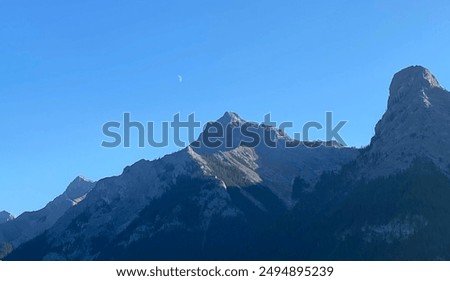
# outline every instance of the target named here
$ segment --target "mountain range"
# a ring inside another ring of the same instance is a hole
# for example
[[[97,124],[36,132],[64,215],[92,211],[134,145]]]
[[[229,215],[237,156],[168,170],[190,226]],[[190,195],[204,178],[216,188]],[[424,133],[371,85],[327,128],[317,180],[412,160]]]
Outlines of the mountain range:
[[[92,182],[77,177],[66,191],[40,211],[22,214],[15,219],[0,223],[0,240],[6,260],[450,260],[450,242],[446,241],[450,233],[450,93],[443,88],[429,70],[420,66],[411,66],[395,74],[390,86],[387,110],[375,128],[375,134],[367,147],[360,149],[345,147],[334,141],[301,142],[291,138],[278,128],[243,120],[237,113],[227,112],[215,122],[210,122],[196,142],[182,150],[153,161],[141,160],[125,168],[121,175]],[[208,147],[203,137],[209,128],[218,125],[226,129],[220,140],[232,140],[229,146]],[[247,135],[239,133],[244,126],[261,139],[269,136],[274,148],[263,144],[245,145]]]

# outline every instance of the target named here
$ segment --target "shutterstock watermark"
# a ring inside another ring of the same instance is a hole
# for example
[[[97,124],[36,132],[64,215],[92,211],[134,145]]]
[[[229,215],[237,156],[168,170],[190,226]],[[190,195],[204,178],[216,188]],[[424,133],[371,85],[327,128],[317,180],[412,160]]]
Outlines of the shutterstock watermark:
[[[132,135],[137,141],[137,147],[154,147],[159,148],[169,146],[170,135],[172,139],[172,144],[182,148],[190,145],[195,148],[204,148],[208,149],[221,148],[233,148],[239,146],[256,147],[262,145],[271,148],[282,146],[289,148],[305,145],[309,147],[323,146],[347,146],[339,131],[349,122],[343,119],[333,126],[333,112],[325,112],[325,124],[317,121],[309,121],[303,124],[301,132],[293,132],[293,138],[288,137],[285,130],[294,128],[294,122],[290,121],[281,122],[277,127],[277,122],[273,121],[270,113],[265,115],[262,123],[242,121],[237,115],[230,113],[227,119],[222,118],[217,121],[209,122],[202,126],[201,122],[197,121],[194,113],[188,115],[186,120],[181,120],[179,113],[175,114],[171,121],[163,121],[159,123],[159,129],[157,133],[155,122],[151,121],[144,122],[132,121],[130,113],[124,113],[121,121],[109,121],[102,125],[103,136],[109,139],[102,141],[101,145],[106,148],[123,147],[131,147]],[[325,134],[325,141],[321,142],[310,139],[312,129]],[[199,129],[203,129],[198,138],[194,137]],[[187,131],[187,139],[182,137],[181,133]]]

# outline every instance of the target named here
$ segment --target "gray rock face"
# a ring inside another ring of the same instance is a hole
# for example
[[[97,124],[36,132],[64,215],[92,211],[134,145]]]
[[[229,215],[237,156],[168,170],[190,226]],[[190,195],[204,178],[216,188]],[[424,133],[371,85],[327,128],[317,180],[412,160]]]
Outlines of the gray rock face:
[[[361,151],[332,145],[331,147],[307,144],[286,149],[285,144],[295,141],[276,128],[255,123],[248,124],[260,138],[267,131],[277,147],[236,145],[247,137],[239,133],[231,135],[232,145],[213,148],[193,145],[154,161],[141,160],[126,168],[121,175],[100,180],[82,202],[71,208],[39,238],[24,244],[7,257],[13,259],[50,260],[154,259],[165,260],[182,259],[203,260],[208,257],[213,260],[242,259],[242,256],[223,256],[222,252],[253,252],[242,246],[255,239],[255,227],[264,231],[263,239],[255,242],[258,250],[268,247],[266,258],[272,261],[283,245],[290,258],[318,260],[340,255],[351,260],[366,257],[421,259],[421,252],[427,252],[426,257],[434,259],[449,248],[439,246],[447,239],[450,228],[445,222],[448,218],[450,143],[450,94],[440,86],[435,77],[425,67],[413,66],[396,73],[391,84],[387,111],[377,125],[370,146]],[[217,123],[237,130],[247,123],[236,114],[227,112]],[[293,217],[290,225],[275,220],[287,211]],[[416,246],[425,247],[410,255],[403,254]],[[393,243],[402,247],[397,254],[392,255]],[[297,197],[293,196],[293,185],[303,192]],[[321,173],[338,170],[342,172],[327,173],[319,180]],[[272,216],[273,224],[263,225]],[[433,241],[432,247],[427,247],[430,236]],[[413,237],[418,237],[421,241],[417,246]],[[414,161],[422,156],[428,161]],[[276,232],[266,237],[266,230]],[[364,177],[370,181],[354,180]],[[200,135],[199,143],[205,142]],[[229,137],[226,131],[223,140]],[[292,236],[283,234],[290,231]],[[428,254],[433,249],[439,250]]]
[[[37,211],[29,212],[25,212],[16,218],[0,225],[0,243],[7,243],[11,244],[15,247],[35,237],[52,226],[68,209],[82,201],[95,184],[92,182],[81,177],[77,177],[69,185],[64,193],[57,197],[43,208]]]
[[[368,178],[374,178],[391,174],[408,167],[413,159],[419,157],[426,157],[432,159],[435,164],[448,174],[450,165],[450,93],[441,87],[438,81],[428,69],[420,66],[411,66],[395,74],[390,86],[390,92],[387,110],[375,128],[375,134],[367,151],[361,157],[368,168],[361,171],[361,175]]]
[[[270,216],[272,212],[290,209],[294,204],[292,197],[292,182],[300,174],[310,180],[317,178],[322,172],[335,169],[355,158],[358,153],[356,149],[332,147],[324,147],[310,148],[303,145],[295,148],[286,148],[283,144],[291,139],[276,128],[252,124],[258,135],[269,130],[273,140],[278,144],[277,148],[271,148],[260,145],[253,147],[234,145],[230,147],[204,148],[196,148],[192,146],[154,161],[142,160],[126,168],[120,176],[103,179],[99,181],[83,202],[68,210],[60,220],[46,232],[45,237],[50,251],[37,259],[82,259],[86,260],[99,259],[106,254],[99,246],[93,247],[95,240],[126,248],[145,239],[151,244],[151,237],[158,237],[176,231],[188,233],[194,231],[203,237],[203,241],[210,241],[214,237],[209,237],[210,233],[217,233],[217,222],[223,220],[233,223],[238,220],[251,220],[245,213],[250,209]],[[223,125],[239,129],[246,122],[234,113],[226,113],[217,122]],[[153,218],[149,215],[143,216],[142,211],[157,207],[152,206],[160,206],[155,211],[158,215]],[[241,140],[243,136],[235,133],[232,139]],[[191,223],[193,217],[197,218],[195,224]],[[189,207],[183,206],[184,201]],[[65,249],[60,251],[53,249]]]
[[[238,187],[244,187],[259,184],[266,186],[289,208],[296,204],[292,197],[292,184],[295,177],[300,176],[312,185],[324,171],[336,171],[344,164],[356,158],[359,153],[358,149],[343,147],[329,142],[327,147],[324,143],[318,143],[314,147],[297,141],[291,138],[280,129],[253,122],[248,122],[232,112],[227,112],[216,122],[224,128],[223,137],[212,140],[220,140],[223,144],[232,139],[230,147],[221,146],[216,148],[209,148],[204,146],[203,133],[199,138],[200,148],[192,148],[192,153],[201,162],[206,174],[216,176],[224,182],[225,186]],[[252,141],[248,136],[242,134],[241,130],[242,126],[247,126],[251,132],[260,139],[257,145],[238,145],[242,141]],[[233,127],[233,131],[231,137],[227,126]],[[271,143],[263,141],[269,137]]]
[[[12,221],[15,217],[13,215],[6,211],[1,211],[0,214],[0,224],[5,223],[9,221]]]

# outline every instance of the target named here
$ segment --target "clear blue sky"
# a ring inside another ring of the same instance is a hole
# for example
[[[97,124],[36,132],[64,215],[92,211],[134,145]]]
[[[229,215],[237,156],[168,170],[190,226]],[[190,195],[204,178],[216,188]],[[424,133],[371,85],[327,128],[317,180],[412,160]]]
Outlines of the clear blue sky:
[[[79,174],[95,180],[107,176],[120,174],[123,168],[142,158],[153,159],[176,150],[173,146],[162,149],[150,148],[102,148],[101,126],[108,121],[121,120],[123,112],[130,112],[133,119],[141,121],[168,121],[179,111],[183,119],[193,111],[201,122],[216,119],[226,111],[235,111],[247,120],[262,121],[263,115],[271,111],[274,121],[294,121],[298,129],[308,120],[324,121],[325,111],[333,111],[336,120],[349,120],[341,134],[349,145],[362,146],[369,143],[374,126],[386,108],[389,82],[395,72],[409,65],[420,64],[430,68],[444,86],[450,87],[450,27],[450,5],[448,1],[292,1],[147,1],[143,0],[73,1],[26,1],[0,0],[0,112],[1,120],[0,155],[0,210],[5,209],[17,215],[26,210],[38,209],[64,190],[69,182]],[[179,82],[178,75],[184,78]]]

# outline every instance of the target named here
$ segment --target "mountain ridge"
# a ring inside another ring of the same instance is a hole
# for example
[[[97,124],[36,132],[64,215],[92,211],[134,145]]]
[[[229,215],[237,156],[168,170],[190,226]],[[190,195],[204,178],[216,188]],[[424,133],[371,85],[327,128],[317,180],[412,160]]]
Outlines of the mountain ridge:
[[[13,220],[0,224],[0,245],[7,244],[14,248],[17,247],[23,243],[32,239],[44,231],[53,226],[56,221],[70,208],[80,203],[93,187],[95,183],[80,176],[78,176],[71,182],[63,193],[51,201],[44,207],[36,211],[28,212],[23,213]]]
[[[79,249],[59,253],[52,251],[43,254],[39,259],[94,259],[102,255],[102,251],[91,248],[92,240],[100,239],[106,243],[115,243],[114,238],[126,233],[142,211],[164,198],[184,184],[189,185],[193,182],[200,182],[199,190],[193,189],[185,195],[195,202],[193,209],[199,225],[190,230],[189,226],[175,218],[179,212],[177,205],[169,210],[162,229],[154,229],[151,223],[148,227],[151,236],[175,227],[176,233],[197,232],[201,235],[207,235],[199,246],[209,244],[207,233],[214,233],[218,231],[213,221],[222,220],[232,224],[242,221],[252,224],[250,220],[256,220],[262,223],[260,216],[274,217],[293,207],[296,199],[292,198],[292,182],[297,174],[304,174],[307,179],[313,181],[320,176],[321,171],[336,170],[343,164],[353,159],[358,153],[357,149],[320,146],[313,148],[306,146],[291,148],[280,146],[274,151],[260,143],[254,147],[235,144],[231,147],[216,148],[206,151],[191,145],[186,148],[153,161],[141,160],[123,170],[121,175],[100,180],[84,200],[66,212],[61,220],[46,232],[44,239],[57,248],[71,241],[73,236],[80,237]],[[237,114],[226,112],[216,123],[222,122],[221,126],[229,126],[238,130],[247,123],[261,134],[268,131],[276,141],[284,142],[289,138],[282,135],[278,129],[244,121]],[[141,230],[134,229],[130,237],[142,237]],[[224,141],[227,137],[226,132],[220,139]],[[236,139],[242,140],[242,135],[238,134]],[[119,242],[127,244],[134,240]],[[170,207],[174,202],[166,202]],[[206,202],[202,197],[209,198]]]
[[[449,259],[450,243],[442,242],[442,238],[450,235],[450,226],[446,223],[450,210],[446,203],[450,198],[450,124],[450,96],[428,69],[420,66],[412,66],[395,73],[391,83],[387,109],[376,126],[374,135],[369,146],[363,149],[348,148],[332,145],[301,143],[294,147],[286,146],[292,139],[276,127],[246,121],[234,112],[227,112],[216,121],[209,123],[196,141],[186,148],[153,161],[141,160],[125,168],[121,175],[100,180],[81,202],[68,209],[60,219],[44,233],[17,248],[6,258],[12,260],[275,260],[353,260],[390,259],[394,260],[425,259]],[[256,145],[247,145],[248,136],[241,132],[245,128],[261,139],[267,134],[276,145],[272,147],[260,142]],[[216,134],[219,127],[224,131],[212,139],[223,143],[214,147],[208,147],[205,136],[211,128]],[[426,237],[432,237],[430,244],[433,251],[427,251]],[[231,139],[230,147],[222,144]]]

